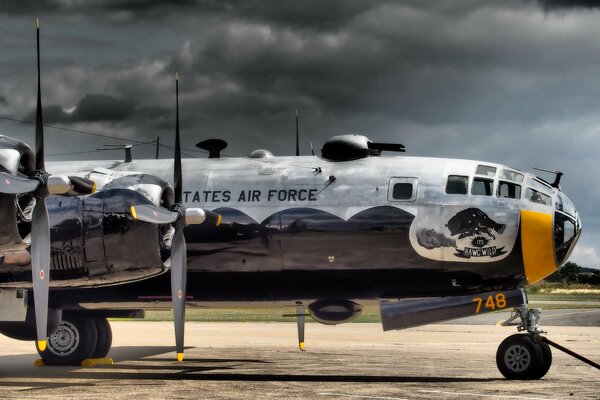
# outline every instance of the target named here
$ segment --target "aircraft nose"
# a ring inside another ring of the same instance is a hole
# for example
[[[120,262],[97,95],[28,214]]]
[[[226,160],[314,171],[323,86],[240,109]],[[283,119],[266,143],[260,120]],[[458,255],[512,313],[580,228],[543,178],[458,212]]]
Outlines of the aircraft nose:
[[[521,240],[525,273],[528,283],[532,284],[541,280],[555,271],[565,263],[573,250],[581,233],[581,222],[578,214],[573,204],[561,191],[554,196],[554,209],[549,212],[541,212],[525,209],[521,210]]]
[[[580,216],[572,202],[563,193],[559,193],[556,204],[554,223],[554,234],[556,259],[558,266],[564,264],[573,250],[581,234],[582,226]]]

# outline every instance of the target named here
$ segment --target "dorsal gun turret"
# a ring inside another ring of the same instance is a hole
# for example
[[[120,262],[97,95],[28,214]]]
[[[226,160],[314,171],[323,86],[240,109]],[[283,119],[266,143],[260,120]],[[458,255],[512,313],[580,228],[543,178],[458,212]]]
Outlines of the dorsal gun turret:
[[[401,144],[375,143],[365,136],[356,134],[348,134],[331,137],[325,144],[321,150],[323,158],[335,161],[349,161],[364,158],[371,156],[380,156],[382,151],[405,152],[405,147]]]

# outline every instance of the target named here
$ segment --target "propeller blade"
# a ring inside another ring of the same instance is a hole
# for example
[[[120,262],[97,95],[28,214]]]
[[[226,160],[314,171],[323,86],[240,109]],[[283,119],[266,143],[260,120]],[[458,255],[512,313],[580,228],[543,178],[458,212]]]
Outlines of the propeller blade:
[[[187,268],[186,244],[182,228],[177,228],[172,241],[171,254],[171,284],[176,342],[176,348],[178,361],[182,361],[184,353],[184,337],[185,315],[186,286]]]
[[[36,19],[37,54],[37,78],[38,82],[37,95],[36,124],[36,170],[41,171],[45,169],[44,160],[44,146],[43,123],[42,115],[41,96],[41,87],[40,80],[41,82],[40,63],[40,26],[39,19]]]
[[[33,211],[32,226],[31,234],[32,238],[31,248],[32,258],[32,275],[36,324],[38,347],[42,352],[46,348],[47,326],[48,303],[49,281],[50,249],[50,236],[48,215],[44,196],[37,199],[36,205]]]
[[[146,222],[157,224],[165,224],[174,223],[178,219],[179,215],[177,212],[173,212],[157,206],[145,204],[143,205],[139,205],[131,206],[130,211],[131,214],[134,219]]]
[[[96,183],[92,180],[80,177],[74,176],[69,177],[72,187],[72,191],[74,195],[87,195],[95,193],[96,189]]]
[[[174,185],[175,203],[182,205],[182,177],[181,154],[180,138],[179,127],[179,118],[178,95],[178,89],[179,77],[177,72],[176,77],[176,133],[175,148],[174,171]]]
[[[29,193],[37,189],[40,183],[38,180],[17,176],[8,173],[0,172],[0,193],[11,194]]]

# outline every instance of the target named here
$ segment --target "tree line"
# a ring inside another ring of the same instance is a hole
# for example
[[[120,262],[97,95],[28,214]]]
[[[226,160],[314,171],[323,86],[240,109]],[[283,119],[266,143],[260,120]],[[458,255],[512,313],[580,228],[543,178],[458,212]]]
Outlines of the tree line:
[[[561,268],[545,279],[546,281],[551,282],[577,283],[584,284],[600,285],[600,270],[582,267],[574,262],[567,262]]]

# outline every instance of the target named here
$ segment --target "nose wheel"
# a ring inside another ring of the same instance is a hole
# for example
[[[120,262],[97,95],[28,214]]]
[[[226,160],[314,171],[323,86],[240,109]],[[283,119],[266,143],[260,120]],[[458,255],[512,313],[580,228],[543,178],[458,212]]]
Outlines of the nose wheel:
[[[549,346],[545,343],[528,334],[515,334],[505,339],[500,345],[497,351],[496,358],[497,366],[499,370],[507,379],[520,380],[533,380],[542,378],[548,371],[552,362],[552,354]]]

